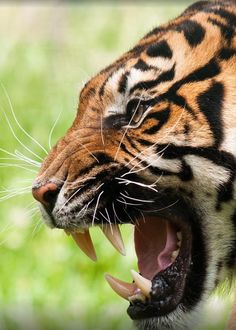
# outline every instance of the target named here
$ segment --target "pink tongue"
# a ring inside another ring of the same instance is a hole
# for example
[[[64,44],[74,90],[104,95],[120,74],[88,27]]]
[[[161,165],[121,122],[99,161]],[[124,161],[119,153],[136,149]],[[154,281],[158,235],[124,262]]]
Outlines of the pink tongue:
[[[135,244],[135,248],[138,259],[138,265],[140,273],[146,278],[151,279],[159,272],[165,269],[172,264],[171,259],[171,255],[173,251],[177,249],[177,244],[176,231],[172,225],[166,220],[161,219],[156,217],[146,217],[145,220],[141,220],[135,227],[134,238]]]

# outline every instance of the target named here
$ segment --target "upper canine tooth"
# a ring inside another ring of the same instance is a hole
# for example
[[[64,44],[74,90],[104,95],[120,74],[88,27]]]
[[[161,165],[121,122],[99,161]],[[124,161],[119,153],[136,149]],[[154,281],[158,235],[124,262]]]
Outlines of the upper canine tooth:
[[[89,231],[90,230],[84,230],[84,232],[82,233],[78,231],[76,232],[71,232],[71,234],[73,238],[82,251],[91,259],[94,261],[98,260],[97,259],[96,253],[93,245]]]
[[[138,273],[134,270],[131,270],[131,274],[135,282],[135,283],[141,291],[146,297],[150,297],[151,288],[152,286],[152,282],[149,280],[145,278]]]
[[[105,278],[113,290],[120,296],[127,300],[128,300],[128,298],[134,295],[136,288],[135,284],[131,283],[128,283],[115,278],[112,276],[108,274],[105,274]]]
[[[115,248],[117,251],[123,255],[127,254],[126,253],[124,244],[122,238],[120,230],[118,225],[104,225],[102,228],[103,233]]]

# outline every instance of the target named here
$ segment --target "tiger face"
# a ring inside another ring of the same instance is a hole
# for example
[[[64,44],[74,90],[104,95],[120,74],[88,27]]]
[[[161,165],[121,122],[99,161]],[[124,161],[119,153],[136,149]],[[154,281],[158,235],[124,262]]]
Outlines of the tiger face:
[[[161,27],[155,29],[142,39],[139,44],[89,81],[81,92],[77,114],[73,124],[64,137],[59,140],[43,163],[41,170],[33,185],[33,195],[41,204],[42,215],[49,226],[63,229],[74,238],[83,251],[95,260],[96,254],[89,235],[89,227],[99,226],[117,249],[124,254],[124,248],[119,229],[120,224],[132,223],[134,227],[134,240],[140,274],[132,272],[134,283],[126,283],[107,274],[107,281],[118,294],[130,302],[128,313],[139,329],[183,329],[193,325],[193,320],[205,300],[218,284],[233,272],[236,262],[236,183],[235,178],[236,158],[236,6],[231,2],[210,2],[204,1],[191,6],[180,17]]]

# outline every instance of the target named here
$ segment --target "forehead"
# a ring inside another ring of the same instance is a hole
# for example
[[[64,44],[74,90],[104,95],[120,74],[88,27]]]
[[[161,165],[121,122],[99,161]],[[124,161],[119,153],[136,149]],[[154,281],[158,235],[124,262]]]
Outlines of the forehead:
[[[150,91],[150,82],[159,77],[161,73],[171,70],[174,64],[174,60],[172,56],[172,51],[167,41],[162,40],[149,44],[145,45],[138,51],[131,51],[122,56],[120,59],[110,66],[102,71],[88,82],[83,89],[81,93],[81,101],[88,100],[92,95],[94,101],[99,103],[102,102],[106,104],[116,103],[128,99],[134,95],[143,95],[144,98]],[[152,87],[156,87],[154,83]]]

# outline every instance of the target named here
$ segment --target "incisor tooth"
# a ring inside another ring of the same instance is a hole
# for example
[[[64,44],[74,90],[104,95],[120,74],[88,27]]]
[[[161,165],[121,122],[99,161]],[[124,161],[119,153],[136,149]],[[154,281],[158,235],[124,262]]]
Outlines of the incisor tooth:
[[[118,279],[117,279],[112,276],[108,274],[105,274],[105,278],[110,286],[118,295],[127,300],[128,300],[129,297],[134,295],[136,289],[136,285],[132,283],[127,283]]]
[[[182,239],[182,234],[179,230],[176,235],[177,235],[178,240],[181,241]]]
[[[70,236],[71,232],[69,230],[65,229],[64,230],[66,234],[66,235]]]
[[[131,302],[129,303],[132,303],[138,300],[139,301],[145,302],[146,301],[146,297],[147,296],[143,295],[144,294],[140,292],[136,294],[135,294],[127,299]]]
[[[173,251],[171,256],[171,260],[172,262],[176,260],[176,259],[179,254],[179,249],[174,251]]]
[[[102,228],[103,233],[115,248],[120,253],[123,255],[127,254],[126,253],[120,230],[118,225],[104,225]]]
[[[94,261],[98,260],[97,259],[95,250],[89,233],[89,230],[85,230],[84,233],[78,232],[80,231],[75,232],[71,232],[71,234],[73,238],[82,251],[91,259]]]
[[[135,283],[141,291],[146,297],[149,297],[150,295],[152,284],[153,283],[149,280],[145,278],[135,271],[133,270],[131,270],[131,274],[135,282]]]

